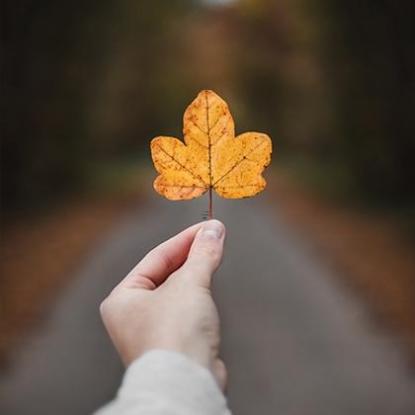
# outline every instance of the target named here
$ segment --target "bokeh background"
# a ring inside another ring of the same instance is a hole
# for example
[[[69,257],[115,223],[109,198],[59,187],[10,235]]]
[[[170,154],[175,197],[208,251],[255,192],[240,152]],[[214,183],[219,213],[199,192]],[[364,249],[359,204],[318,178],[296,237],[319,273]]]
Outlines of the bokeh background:
[[[353,1],[347,3],[322,1],[174,1],[168,2],[96,1],[82,2],[5,2],[3,6],[3,114],[5,133],[3,148],[2,201],[5,210],[26,208],[45,203],[61,194],[76,190],[85,185],[94,163],[147,154],[148,138],[161,133],[179,133],[181,111],[198,90],[208,87],[217,91],[230,101],[241,131],[258,124],[277,138],[280,157],[304,158],[303,163],[316,165],[321,175],[336,175],[341,182],[335,181],[340,193],[352,192],[362,198],[392,205],[413,201],[411,186],[414,145],[413,115],[414,99],[413,7],[410,1],[397,2]]]
[[[323,262],[335,268],[345,288],[368,307],[369,314],[404,347],[409,363],[415,354],[414,170],[415,138],[414,110],[415,104],[414,2],[407,0],[273,0],[163,0],[141,1],[128,0],[48,1],[17,0],[1,2],[1,227],[2,241],[0,289],[0,356],[5,379],[13,368],[14,355],[52,312],[56,300],[71,284],[69,276],[128,211],[146,211],[153,177],[148,142],[156,135],[181,136],[183,110],[201,89],[213,89],[229,103],[239,132],[255,130],[268,132],[274,143],[274,159],[267,175],[268,207],[290,227],[307,239]]]

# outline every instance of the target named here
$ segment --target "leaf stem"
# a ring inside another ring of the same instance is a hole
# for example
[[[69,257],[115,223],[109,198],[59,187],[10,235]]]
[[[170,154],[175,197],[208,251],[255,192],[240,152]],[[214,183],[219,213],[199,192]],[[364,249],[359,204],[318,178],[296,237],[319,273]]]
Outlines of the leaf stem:
[[[207,131],[208,143],[208,157],[209,179],[209,197],[208,216],[208,220],[212,219],[213,217],[213,211],[212,188],[212,170],[211,139],[210,133],[211,131],[209,116],[209,110],[208,91],[205,91],[205,100],[206,120]]]
[[[213,219],[213,206],[212,191],[212,187],[209,187],[209,198],[208,215],[208,220]]]

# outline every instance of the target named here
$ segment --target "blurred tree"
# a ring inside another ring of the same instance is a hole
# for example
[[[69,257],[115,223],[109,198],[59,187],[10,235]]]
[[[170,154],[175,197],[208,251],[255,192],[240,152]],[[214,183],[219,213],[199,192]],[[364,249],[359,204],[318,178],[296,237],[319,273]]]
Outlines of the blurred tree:
[[[353,0],[348,2],[336,1],[324,2],[323,15],[326,20],[329,16],[329,23],[326,28],[325,44],[328,52],[324,63],[327,69],[327,76],[334,94],[337,115],[336,144],[336,154],[348,164],[354,176],[355,182],[366,194],[379,200],[394,202],[414,200],[413,184],[414,174],[412,156],[415,152],[415,127],[413,121],[413,116],[415,105],[415,55],[414,50],[415,28],[414,24],[415,4],[412,0],[395,1],[391,0]]]
[[[183,55],[183,23],[192,9],[192,0],[186,0],[139,2],[132,0],[120,0],[113,9],[108,36],[108,58],[98,74],[97,88],[91,96],[91,105],[90,120],[91,136],[95,137],[100,152],[109,155],[141,150],[156,133],[164,130],[167,132],[173,128],[177,129],[178,125],[176,114],[181,112],[184,103],[193,92],[188,88],[189,78],[186,73],[181,71]]]
[[[51,199],[80,187],[86,178],[91,161],[140,149],[156,130],[169,123],[175,106],[182,105],[180,98],[185,92],[183,77],[178,73],[176,52],[180,52],[180,21],[191,1],[182,0],[141,2],[131,0],[51,1],[16,0],[1,2],[2,36],[2,91],[1,98],[2,132],[1,195],[3,211],[46,203]],[[160,96],[166,100],[166,106],[160,105]]]
[[[415,194],[411,190],[413,171],[411,160],[415,144],[412,117],[414,105],[415,66],[413,49],[414,29],[412,18],[415,6],[411,0],[352,0],[347,2],[323,0],[244,0],[220,6],[205,1],[183,0],[140,2],[133,0],[52,1],[48,0],[1,1],[2,65],[1,95],[2,135],[1,191],[3,209],[44,203],[61,193],[81,187],[92,161],[139,153],[156,133],[180,135],[182,109],[198,89],[213,88],[228,99],[238,120],[238,129],[245,130],[259,126],[277,139],[279,153],[306,156],[316,165],[328,165],[327,177],[343,188],[334,171],[340,169],[365,197],[395,201],[413,200]]]
[[[326,169],[326,175],[345,193],[351,189],[360,193],[361,198],[396,203],[414,201],[414,193],[411,189],[414,176],[411,158],[415,150],[415,128],[412,121],[415,104],[415,54],[413,48],[415,29],[413,22],[415,3],[409,0],[398,2],[391,0],[316,1],[296,0],[241,0],[238,4],[239,18],[236,36],[241,39],[238,57],[237,88],[249,109],[250,116],[263,123],[278,140],[279,150],[296,157],[304,155],[314,163]]]
[[[242,47],[239,54],[239,88],[249,106],[249,114],[267,127],[278,140],[281,150],[291,152],[308,152],[310,147],[318,147],[323,140],[324,132],[324,125],[327,121],[324,87],[321,80],[319,64],[315,52],[317,37],[315,25],[306,14],[302,2],[297,0],[281,0],[277,2],[270,0],[242,0],[239,5],[241,41]]]
[[[64,2],[22,0],[2,2],[2,114],[4,118],[2,129],[1,195],[3,208],[26,206],[47,200],[49,196],[66,192],[81,183],[88,158],[88,141],[85,135],[85,99],[93,74],[103,54],[102,46],[96,40],[104,30],[101,19],[108,3],[104,1],[83,2],[79,1]]]

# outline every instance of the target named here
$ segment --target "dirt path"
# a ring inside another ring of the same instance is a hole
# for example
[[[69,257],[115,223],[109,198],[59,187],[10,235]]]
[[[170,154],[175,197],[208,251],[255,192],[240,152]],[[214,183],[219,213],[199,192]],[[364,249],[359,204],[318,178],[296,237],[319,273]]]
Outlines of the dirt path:
[[[386,337],[370,321],[364,307],[344,292],[326,267],[315,258],[309,248],[269,211],[265,207],[261,198],[235,202],[218,202],[216,216],[226,222],[229,234],[225,261],[215,280],[215,291],[223,321],[223,354],[230,371],[229,400],[235,415],[299,414],[304,415],[372,415],[408,415],[415,412],[415,384],[407,368],[405,358],[396,338]],[[184,227],[200,219],[205,206],[205,199],[183,204],[174,204],[155,198],[148,211],[132,214],[100,244],[79,270],[78,276],[58,300],[49,319],[15,356],[15,363],[1,379],[0,413],[9,415],[32,414],[80,415],[89,413],[113,396],[122,375],[122,367],[105,334],[98,315],[98,304],[110,289],[148,249]]]

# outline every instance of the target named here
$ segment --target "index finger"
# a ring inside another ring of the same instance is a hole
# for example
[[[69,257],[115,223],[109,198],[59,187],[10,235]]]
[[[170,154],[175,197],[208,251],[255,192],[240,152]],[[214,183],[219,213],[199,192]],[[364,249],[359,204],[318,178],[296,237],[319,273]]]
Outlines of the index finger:
[[[150,290],[154,289],[163,283],[168,277],[172,273],[180,267],[186,260],[191,246],[195,236],[202,225],[202,222],[190,227],[157,246],[146,255],[130,272],[118,285],[130,288],[138,288]]]

